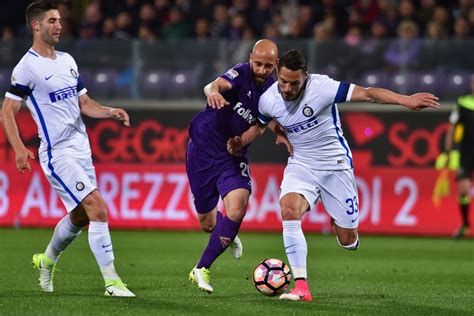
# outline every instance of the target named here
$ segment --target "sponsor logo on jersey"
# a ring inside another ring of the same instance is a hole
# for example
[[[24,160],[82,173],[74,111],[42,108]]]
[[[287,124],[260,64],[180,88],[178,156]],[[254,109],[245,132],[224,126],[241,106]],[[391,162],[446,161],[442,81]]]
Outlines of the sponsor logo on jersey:
[[[289,126],[285,126],[285,131],[286,129],[287,133],[296,133],[304,131],[312,128],[316,126],[318,123],[316,116],[302,122],[294,124]]]
[[[68,87],[49,93],[50,98],[51,102],[55,103],[55,102],[77,96],[77,87],[75,86],[73,87]]]
[[[255,122],[256,118],[251,114],[251,110],[250,109],[246,109],[242,107],[242,103],[240,102],[238,102],[233,108],[234,111],[240,116],[246,120],[249,124],[253,124]]]
[[[231,69],[229,70],[225,73],[225,76],[229,77],[228,78],[232,80],[236,78],[236,76],[237,78],[239,74],[235,69]]]
[[[303,114],[307,117],[311,117],[314,113],[313,109],[310,107],[306,105],[305,106],[303,109]]]

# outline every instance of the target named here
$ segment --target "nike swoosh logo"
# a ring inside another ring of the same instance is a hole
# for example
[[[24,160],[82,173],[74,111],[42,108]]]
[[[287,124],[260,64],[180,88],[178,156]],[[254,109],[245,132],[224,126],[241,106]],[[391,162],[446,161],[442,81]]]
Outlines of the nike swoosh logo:
[[[112,245],[112,243],[111,243],[107,245],[102,245],[102,248],[106,248]]]
[[[50,75],[49,77],[45,77],[45,80],[49,80],[54,74]]]
[[[110,290],[106,289],[107,293],[112,296],[113,295],[113,291],[108,291]]]
[[[357,221],[358,218],[356,218],[351,221],[353,224],[356,220]]]
[[[297,245],[298,244],[294,244],[286,247],[284,248],[287,249]]]

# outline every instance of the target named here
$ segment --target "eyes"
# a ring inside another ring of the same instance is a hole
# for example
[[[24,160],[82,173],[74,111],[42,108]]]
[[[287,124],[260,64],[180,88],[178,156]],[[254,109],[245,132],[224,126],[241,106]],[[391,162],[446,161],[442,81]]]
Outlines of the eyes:
[[[266,69],[271,69],[275,66],[273,64],[269,63],[264,63],[266,64],[256,61],[254,63],[256,67],[264,67]]]
[[[61,23],[61,19],[55,18],[49,18],[48,21],[49,24],[55,24],[57,21],[60,25]]]
[[[293,81],[289,81],[279,78],[281,79],[279,79],[281,83],[286,85],[287,84],[291,86],[292,87],[298,87],[300,84],[300,80]]]

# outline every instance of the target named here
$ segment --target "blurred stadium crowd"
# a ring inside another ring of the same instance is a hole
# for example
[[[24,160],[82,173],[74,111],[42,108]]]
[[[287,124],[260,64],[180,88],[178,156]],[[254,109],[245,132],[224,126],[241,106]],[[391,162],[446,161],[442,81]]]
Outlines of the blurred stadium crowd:
[[[345,38],[349,43],[363,37],[384,38],[411,36],[438,39],[450,37],[470,37],[474,35],[474,0],[352,0],[226,0],[71,0],[58,2],[63,21],[63,37],[84,38],[110,38],[121,39],[138,38],[149,41],[164,39],[181,39],[185,38],[246,40],[263,37],[277,39],[313,38],[317,40],[325,40],[333,38]],[[2,2],[2,11],[0,19],[3,40],[27,35],[23,15],[25,7],[32,1],[17,0]]]

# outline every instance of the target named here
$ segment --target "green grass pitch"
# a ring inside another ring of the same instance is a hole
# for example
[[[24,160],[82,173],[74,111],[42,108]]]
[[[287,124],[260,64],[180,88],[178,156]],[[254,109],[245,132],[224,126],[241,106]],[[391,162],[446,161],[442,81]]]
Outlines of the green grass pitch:
[[[215,291],[212,296],[200,291],[187,280],[187,275],[198,259],[209,235],[199,232],[112,231],[117,268],[122,277],[138,297],[125,299],[104,297],[103,281],[87,242],[87,233],[83,233],[60,258],[54,284],[55,293],[42,293],[37,284],[37,273],[30,265],[32,253],[44,251],[53,229],[0,229],[0,315],[265,315],[474,315],[474,240],[455,241],[447,239],[362,236],[361,248],[356,252],[347,251],[338,246],[334,236],[308,235],[308,273],[314,301],[310,303],[281,301],[276,297],[269,298],[258,293],[253,286],[252,273],[257,263],[265,258],[274,257],[286,260],[281,234],[241,233],[241,238],[244,244],[244,256],[237,261],[226,252],[213,264],[211,278]]]

